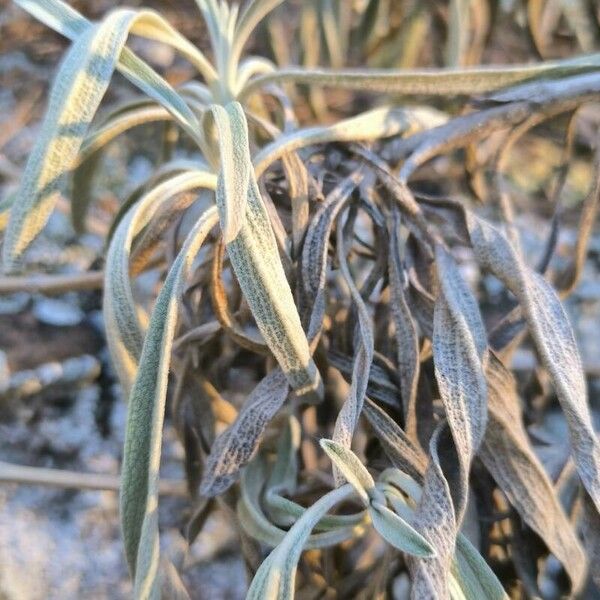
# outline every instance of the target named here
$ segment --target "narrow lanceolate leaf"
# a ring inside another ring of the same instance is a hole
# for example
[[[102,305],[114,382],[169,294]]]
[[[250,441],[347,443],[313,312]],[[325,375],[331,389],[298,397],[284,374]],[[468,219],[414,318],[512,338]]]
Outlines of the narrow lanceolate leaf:
[[[254,159],[255,171],[258,176],[267,169],[269,165],[289,152],[312,145],[327,143],[335,141],[366,141],[390,137],[401,134],[411,134],[432,127],[439,126],[447,120],[444,114],[433,109],[425,108],[398,108],[385,106],[370,110],[328,126],[318,126],[300,129],[278,136],[274,141],[259,152]]]
[[[587,388],[578,348],[567,316],[556,293],[543,277],[526,266],[505,236],[492,226],[470,213],[465,213],[470,237],[477,259],[482,266],[492,272],[515,294],[521,305],[531,333],[543,363],[550,374],[569,427],[570,439],[573,455],[581,479],[596,507],[600,512],[600,443],[593,427],[587,399]]]
[[[23,252],[43,228],[63,187],[65,175],[71,168],[89,125],[105,92],[116,67],[137,86],[167,109],[198,144],[203,145],[203,140],[199,133],[197,119],[186,104],[170,85],[124,45],[130,32],[171,45],[198,66],[204,65],[205,59],[194,47],[154,12],[119,9],[112,12],[99,24],[93,24],[59,0],[16,0],[23,8],[74,42],[60,69],[53,86],[41,134],[27,163],[15,207],[11,214],[3,249],[4,268],[8,270],[16,269]]]
[[[556,78],[567,75],[596,70],[600,64],[600,54],[597,53],[560,61],[549,61],[533,64],[451,69],[395,70],[358,70],[342,69],[338,70],[287,68],[255,78],[244,88],[241,96],[246,97],[260,88],[275,82],[281,83],[288,82],[329,87],[390,93],[440,95],[484,93],[535,78]]]
[[[328,256],[329,238],[335,221],[348,200],[349,196],[362,179],[362,175],[357,171],[345,179],[331,191],[312,220],[305,237],[300,264],[301,307],[303,320],[308,332],[309,340],[312,346],[317,340],[323,324],[323,319],[325,312],[325,290],[329,263]]]
[[[330,509],[350,496],[354,493],[352,486],[346,485],[328,493],[311,506],[304,514],[292,527],[283,540],[269,555],[262,563],[253,580],[247,595],[247,600],[290,600],[294,595],[295,576],[299,559],[312,530],[321,519]]]
[[[142,347],[143,337],[137,309],[133,297],[130,274],[130,260],[131,248],[134,238],[163,206],[165,202],[181,193],[202,187],[216,188],[216,176],[202,171],[187,171],[170,178],[158,185],[135,204],[120,222],[111,240],[106,261],[104,295],[104,312],[106,324],[108,345],[121,382],[127,392],[130,388],[137,366]]]
[[[534,452],[522,424],[521,408],[516,392],[516,383],[512,375],[492,352],[487,370],[489,409],[488,427],[479,454],[483,463],[525,523],[534,530],[564,567],[572,582],[572,593],[576,594],[586,580],[586,559],[575,531],[558,499],[555,489]]]
[[[170,45],[196,66],[209,83],[217,77],[216,72],[199,49],[194,46],[157,13],[149,10],[138,11],[142,18],[136,29],[136,33],[141,36]],[[83,33],[90,25],[89,21],[70,6],[61,0],[14,0],[18,5],[51,28],[68,38],[73,40]],[[124,55],[120,57],[118,68],[127,76],[126,72],[131,65],[130,58],[133,57],[142,64],[151,69],[130,51],[125,49]]]
[[[423,451],[414,444],[396,422],[371,400],[367,398],[364,405],[363,413],[376,433],[388,458],[395,467],[409,474],[421,483],[427,466],[427,458]]]
[[[401,551],[416,557],[431,559],[435,556],[435,552],[430,543],[408,523],[398,515],[383,504],[377,501],[373,501],[369,510],[369,515],[376,530],[390,545]]]
[[[127,559],[135,581],[135,598],[158,598],[160,589],[158,573],[159,553],[158,526],[158,477],[160,465],[161,442],[171,349],[178,312],[178,304],[185,278],[198,251],[207,236],[218,220],[215,209],[208,209],[198,221],[188,236],[185,243],[171,268],[156,302],[145,339],[139,367],[129,400],[122,473],[121,502],[121,519]]]
[[[108,15],[102,23],[91,26],[83,32],[70,49],[58,72],[50,94],[47,112],[42,126],[41,133],[27,162],[16,201],[12,208],[4,242],[3,255],[4,269],[11,270],[15,269],[23,252],[42,229],[55,205],[66,175],[73,162],[93,117],[107,88],[130,28],[137,14],[130,10],[117,10]]]
[[[419,342],[416,324],[409,308],[405,293],[408,287],[408,283],[402,259],[403,249],[401,245],[399,226],[400,222],[400,215],[397,208],[393,207],[392,218],[389,227],[389,281],[391,297],[391,309],[395,327],[395,334],[397,349],[397,360],[405,422],[405,429],[412,440],[416,440],[416,397],[420,366],[419,353]]]
[[[245,147],[237,157],[235,168],[249,174],[246,197],[230,198],[226,195],[240,190],[218,185],[216,198],[221,218],[230,210],[245,210],[245,218],[237,236],[227,246],[229,257],[242,290],[265,341],[273,353],[292,387],[299,393],[320,393],[321,383],[320,376],[312,359],[307,341],[281,261],[269,217],[259,191],[251,163],[249,148]],[[232,126],[247,127],[241,106],[237,103],[231,103],[226,109],[228,115],[232,115]],[[221,223],[222,227],[226,227],[227,221]]]
[[[471,463],[485,432],[487,413],[487,393],[484,369],[487,359],[487,341],[484,327],[476,300],[462,278],[457,266],[445,249],[436,247],[436,262],[440,286],[434,309],[433,346],[435,373],[451,434],[450,440],[441,425],[430,441],[431,460],[425,476],[424,490],[416,521],[419,530],[438,552],[438,558],[413,565],[414,587],[422,594],[435,592],[436,596],[446,597],[448,587],[448,572],[457,535],[466,507],[468,492],[468,479]],[[446,457],[442,464],[438,459],[442,454]]]
[[[342,445],[330,440],[322,439],[320,444],[344,478],[351,484],[367,508],[374,527],[385,540],[397,549],[415,556],[426,558],[430,558],[435,554],[430,544],[406,521],[387,507],[385,497],[382,491],[376,487],[373,479],[365,467],[354,453]]]
[[[452,565],[451,579],[456,583],[463,597],[467,600],[478,598],[484,598],[488,600],[508,600],[509,598],[495,574],[467,538],[463,534],[457,537],[455,558]]]
[[[459,458],[467,476],[471,460],[478,448],[485,432],[487,413],[487,393],[484,370],[487,359],[487,337],[477,302],[451,256],[439,246],[436,250],[436,261],[440,283],[440,290],[434,311],[433,352],[436,378],[450,427],[456,444]]]
[[[206,150],[197,118],[183,99],[172,87],[169,83],[127,47],[122,47],[118,60],[114,66],[139,89],[171,113],[177,122],[203,150]],[[147,10],[137,12],[129,32],[149,39],[170,45],[193,63],[203,74],[207,82],[215,81],[216,72],[200,51],[174,29],[157,13]],[[71,40],[76,41],[94,25],[72,8],[60,0],[14,0],[19,5],[48,26]]]
[[[365,467],[354,453],[344,446],[331,440],[321,439],[320,445],[332,461],[337,467],[345,479],[352,485],[363,502],[367,505],[369,504],[369,493],[373,493],[375,489],[375,482]]]
[[[224,492],[239,476],[240,468],[248,463],[256,452],[267,425],[286,400],[289,390],[289,384],[281,369],[277,368],[272,371],[258,384],[247,398],[234,423],[215,440],[205,466],[201,487],[201,493],[206,496],[215,496]]]
[[[354,331],[355,345],[354,360],[350,390],[346,399],[337,417],[334,429],[333,440],[349,448],[362,408],[368,385],[370,368],[373,361],[374,345],[373,329],[371,319],[365,303],[354,281],[347,261],[348,245],[347,238],[351,228],[346,228],[343,222],[337,221],[337,253],[342,275],[349,288],[353,303],[357,309],[358,323]],[[340,475],[334,467],[334,475],[336,482],[340,482]]]
[[[204,125],[205,130],[209,129],[212,122],[216,127],[219,145],[220,163],[220,169],[218,179],[218,194],[222,201],[218,206],[224,242],[228,244],[235,239],[244,223],[250,178],[251,163],[247,158],[249,154],[249,147],[248,134],[245,116],[239,105],[230,104],[225,107],[212,105],[210,112],[212,119],[205,118]]]

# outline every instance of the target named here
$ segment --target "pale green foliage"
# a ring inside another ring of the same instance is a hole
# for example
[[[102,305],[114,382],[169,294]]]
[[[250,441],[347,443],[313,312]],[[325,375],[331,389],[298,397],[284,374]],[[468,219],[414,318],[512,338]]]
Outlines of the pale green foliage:
[[[162,434],[172,350],[181,301],[202,245],[210,246],[202,257],[213,262],[210,284],[216,322],[203,333],[224,330],[233,341],[268,358],[268,366],[238,412],[221,397],[211,401],[229,408],[227,428],[212,439],[199,490],[207,497],[222,494],[240,479],[235,507],[244,535],[273,549],[257,569],[247,597],[292,599],[301,551],[360,541],[375,530],[390,548],[404,552],[416,597],[506,599],[506,593],[485,560],[463,534],[473,461],[478,456],[523,521],[537,533],[564,566],[575,592],[583,586],[586,567],[583,549],[523,428],[514,378],[503,363],[511,358],[507,346],[520,336],[509,328],[523,315],[570,426],[572,455],[590,504],[600,511],[600,447],[588,410],[584,374],[571,328],[553,286],[529,267],[511,239],[457,203],[414,199],[407,182],[417,168],[432,157],[472,142],[474,130],[492,133],[525,120],[532,109],[528,99],[569,108],[599,92],[600,54],[533,64],[468,68],[472,3],[461,0],[450,1],[445,69],[351,70],[342,68],[356,28],[365,47],[374,47],[384,2],[364,2],[355,27],[342,1],[325,0],[316,37],[316,3],[304,5],[300,30],[305,68],[281,68],[261,57],[241,57],[254,28],[283,0],[250,0],[243,8],[214,0],[197,0],[211,40],[213,62],[153,11],[116,9],[94,24],[59,0],[14,0],[17,4],[73,42],[55,78],[42,128],[15,195],[0,200],[0,230],[5,226],[3,268],[14,271],[47,221],[71,171],[75,169],[73,221],[82,230],[92,197],[90,182],[108,143],[135,126],[161,121],[176,124],[194,145],[195,159],[168,162],[123,203],[111,227],[105,271],[104,310],[109,348],[129,403],[122,476],[121,517],[126,554],[137,598],[159,598],[162,584],[185,594],[171,564],[161,574],[158,529],[158,483]],[[309,85],[308,104],[317,116],[327,110],[321,87],[392,94],[450,97],[500,91],[486,99],[498,106],[454,118],[438,109],[390,102],[327,125],[299,127],[287,84]],[[332,464],[336,488],[320,495],[309,508],[292,498],[300,488],[299,454],[306,439],[294,412],[323,399],[324,390],[317,364],[342,373],[351,383],[321,445]],[[495,274],[520,303],[490,340],[476,298],[463,278],[440,222],[449,226],[463,245],[471,248],[479,266]],[[144,270],[175,219],[180,223],[199,196],[211,204],[193,224],[170,265],[148,321],[135,297],[132,277]],[[192,64],[202,78],[175,89],[125,45],[131,34],[169,45]],[[418,432],[417,393],[429,342],[444,420],[431,415],[426,445]],[[393,466],[374,476],[350,449],[363,414]],[[388,287],[397,365],[376,351],[380,335],[369,300],[380,282]],[[247,333],[219,293],[223,244],[233,275],[261,336]],[[349,171],[322,194],[329,166],[316,177],[306,149],[332,143],[343,144]],[[88,131],[115,69],[146,95],[121,106]],[[282,222],[274,200],[259,187],[260,178],[280,159],[288,187],[291,227]],[[579,2],[561,4],[583,49],[593,49],[595,31]],[[364,216],[379,236],[363,253],[374,266],[359,284],[353,251]],[[341,313],[352,351],[336,356],[323,334],[336,328]],[[280,411],[287,415],[275,458],[261,442]],[[345,290],[332,300],[348,302],[333,318],[327,311],[327,293],[334,267]],[[581,226],[587,240],[598,200],[594,200]],[[317,68],[322,43],[333,69]],[[377,402],[399,410],[404,429]],[[359,504],[355,512],[331,513],[339,504]],[[424,10],[416,7],[410,21],[420,27]],[[542,48],[543,34],[531,24],[535,44]],[[329,256],[330,236],[335,232],[336,261]],[[269,111],[262,100],[269,93],[278,108]],[[320,205],[310,216],[317,183]],[[392,48],[407,48],[405,40],[391,40]],[[540,11],[537,1],[529,3],[530,15]],[[406,159],[396,175],[390,165]],[[286,55],[280,42],[274,54]],[[276,20],[269,31],[277,38]],[[404,247],[409,238],[417,250]]]
[[[141,598],[160,598],[160,583],[158,574],[159,552],[158,527],[158,483],[163,419],[171,348],[183,283],[194,259],[206,237],[217,222],[216,209],[210,208],[196,223],[171,268],[156,302],[145,337],[138,370],[130,395],[126,437],[122,469],[121,517],[127,558],[135,581],[135,596]]]

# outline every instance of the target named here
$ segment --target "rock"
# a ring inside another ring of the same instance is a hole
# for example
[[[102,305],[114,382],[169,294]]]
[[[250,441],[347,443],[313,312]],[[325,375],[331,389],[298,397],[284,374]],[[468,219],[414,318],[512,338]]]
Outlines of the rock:
[[[34,302],[33,312],[35,316],[40,322],[58,327],[71,327],[80,324],[85,316],[82,310],[76,305],[59,299],[53,298],[40,297]]]

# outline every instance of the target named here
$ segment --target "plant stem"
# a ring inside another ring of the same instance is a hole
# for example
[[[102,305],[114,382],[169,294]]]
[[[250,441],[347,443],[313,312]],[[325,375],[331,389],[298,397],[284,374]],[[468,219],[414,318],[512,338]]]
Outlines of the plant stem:
[[[90,272],[80,273],[68,275],[33,275],[0,277],[0,294],[8,294],[20,292],[52,294],[61,294],[70,291],[94,290],[102,288],[104,275],[101,271],[92,271]]]
[[[32,467],[7,463],[0,460],[0,483],[13,483],[50,486],[64,488],[71,488],[81,490],[99,490],[118,491],[120,483],[118,476],[104,474],[86,473],[57,469]],[[159,493],[165,495],[182,496],[186,494],[186,486],[184,481],[172,480],[160,480],[159,485]]]

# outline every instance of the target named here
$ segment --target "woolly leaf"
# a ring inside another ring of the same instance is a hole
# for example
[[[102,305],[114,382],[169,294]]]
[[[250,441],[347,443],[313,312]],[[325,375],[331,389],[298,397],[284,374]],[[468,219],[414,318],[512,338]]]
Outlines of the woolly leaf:
[[[178,312],[178,306],[184,280],[199,249],[210,231],[217,224],[217,214],[215,208],[207,210],[194,226],[171,268],[155,304],[145,338],[138,369],[129,399],[122,472],[121,503],[121,521],[128,563],[134,577],[135,597],[157,598],[159,593],[158,565],[159,561],[158,516],[158,481],[164,413],[171,349]]]

